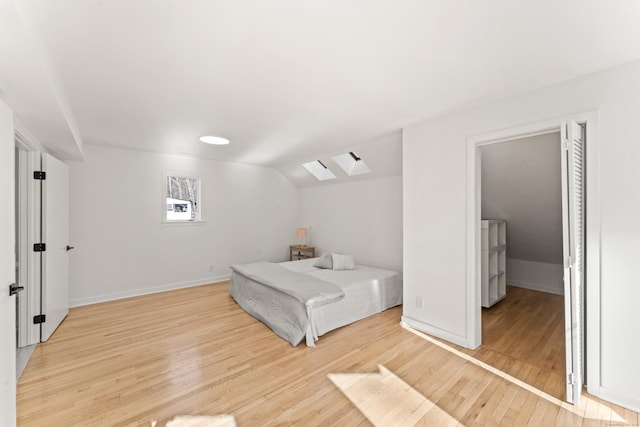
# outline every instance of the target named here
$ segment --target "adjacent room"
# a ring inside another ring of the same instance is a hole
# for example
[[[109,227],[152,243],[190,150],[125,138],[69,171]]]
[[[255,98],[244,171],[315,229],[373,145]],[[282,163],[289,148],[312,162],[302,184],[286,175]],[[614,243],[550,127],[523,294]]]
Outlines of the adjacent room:
[[[490,227],[501,227],[494,232],[498,235],[495,246],[500,250],[490,251],[489,244],[481,246],[483,267],[482,285],[487,287],[487,299],[482,301],[483,344],[477,351],[478,357],[488,360],[497,353],[506,354],[543,371],[546,378],[546,382],[532,384],[562,400],[564,393],[565,359],[562,196],[561,149],[562,145],[560,131],[484,145],[481,150],[482,206],[483,230],[491,234]],[[483,223],[495,220],[496,225]],[[514,367],[511,372],[518,376]],[[497,290],[488,290],[493,285]],[[490,298],[492,291],[497,296]]]
[[[303,2],[0,0],[0,193],[8,208],[0,211],[0,280],[5,289],[0,300],[0,426],[219,426],[610,425],[640,425],[639,311],[640,291],[635,263],[640,231],[640,198],[634,184],[640,180],[640,130],[634,126],[640,107],[640,3],[634,1],[440,2]]]

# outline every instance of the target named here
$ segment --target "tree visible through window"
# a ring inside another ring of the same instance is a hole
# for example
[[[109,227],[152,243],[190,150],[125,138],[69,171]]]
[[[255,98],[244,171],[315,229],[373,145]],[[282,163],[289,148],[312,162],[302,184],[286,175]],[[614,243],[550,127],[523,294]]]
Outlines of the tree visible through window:
[[[200,220],[199,198],[200,192],[200,180],[196,177],[166,176],[166,221],[196,221]]]

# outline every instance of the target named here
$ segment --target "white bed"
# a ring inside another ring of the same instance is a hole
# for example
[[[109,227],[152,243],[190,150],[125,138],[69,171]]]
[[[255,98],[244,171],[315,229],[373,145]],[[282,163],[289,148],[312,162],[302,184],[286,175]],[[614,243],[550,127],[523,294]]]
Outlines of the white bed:
[[[398,305],[402,304],[402,278],[399,272],[372,267],[358,265],[352,270],[332,270],[313,267],[317,258],[280,263],[279,265],[294,272],[311,276],[336,285],[343,291],[344,297],[334,302],[307,309],[297,300],[298,307],[293,307],[280,303],[281,298],[291,298],[281,295],[278,291],[264,286],[256,281],[233,271],[230,284],[230,293],[243,309],[266,324],[277,334],[295,346],[301,338],[290,339],[279,331],[280,323],[291,324],[303,317],[306,324],[304,335],[307,346],[314,347],[318,338],[330,331]],[[268,307],[264,309],[256,307]]]

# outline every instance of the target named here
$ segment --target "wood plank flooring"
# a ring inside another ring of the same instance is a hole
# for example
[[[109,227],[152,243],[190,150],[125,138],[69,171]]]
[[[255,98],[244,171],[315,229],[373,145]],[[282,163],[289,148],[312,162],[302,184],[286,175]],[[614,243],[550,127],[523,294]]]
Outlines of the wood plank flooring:
[[[239,308],[229,296],[225,282],[72,309],[50,341],[37,347],[18,384],[18,426],[150,426],[154,419],[160,427],[177,415],[233,415],[238,426],[376,426],[516,425],[545,426],[638,425],[638,414],[586,396],[579,408],[564,404],[551,396],[515,384],[508,378],[486,369],[464,353],[400,326],[401,306],[324,335],[316,348],[292,347]]]
[[[507,286],[507,294],[504,300],[490,308],[482,310],[483,340],[482,346],[474,351],[456,347],[462,351],[523,381],[559,399],[565,399],[565,348],[564,325],[564,296],[510,286]]]

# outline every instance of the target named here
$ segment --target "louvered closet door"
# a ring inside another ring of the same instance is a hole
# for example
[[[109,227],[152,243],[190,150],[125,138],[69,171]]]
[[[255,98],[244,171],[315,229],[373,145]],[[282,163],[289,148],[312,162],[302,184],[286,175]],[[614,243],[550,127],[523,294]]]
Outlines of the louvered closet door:
[[[567,386],[566,390],[568,402],[578,404],[583,384],[583,310],[584,280],[583,276],[584,226],[584,190],[583,186],[584,170],[584,140],[582,127],[572,120],[562,125],[562,189],[563,229],[564,282],[566,357]]]

